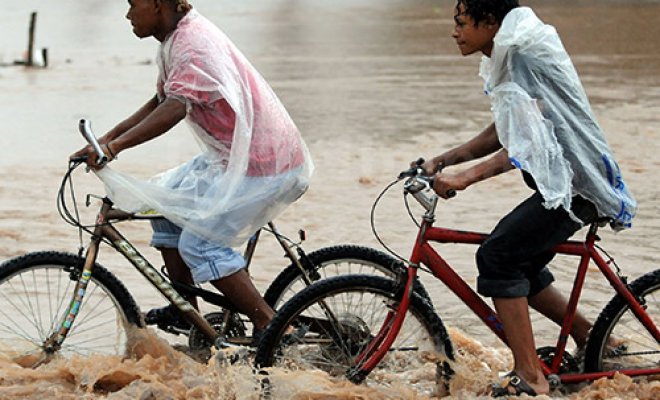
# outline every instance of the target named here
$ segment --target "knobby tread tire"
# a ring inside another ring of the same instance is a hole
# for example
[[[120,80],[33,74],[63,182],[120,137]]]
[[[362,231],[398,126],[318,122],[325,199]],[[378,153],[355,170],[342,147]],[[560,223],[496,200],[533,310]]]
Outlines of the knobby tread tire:
[[[389,271],[387,275],[393,278],[405,270],[402,262],[378,250],[367,247],[355,245],[337,245],[316,250],[307,254],[309,260],[312,268],[309,272],[316,272],[326,264],[333,261],[346,260],[365,261],[365,262],[377,265],[384,271]],[[269,286],[264,294],[264,299],[271,307],[276,308],[282,296],[287,290],[293,282],[302,278],[302,273],[298,267],[292,263],[280,272]],[[419,280],[416,280],[414,287],[415,292],[426,299],[431,302],[429,294]],[[301,262],[307,269],[311,267],[304,262]]]
[[[370,288],[393,299],[398,291],[396,281],[371,275],[340,275],[318,281],[298,293],[283,305],[265,331],[256,353],[254,365],[258,368],[272,367],[275,360],[275,354],[279,346],[278,342],[283,335],[283,331],[297,315],[319,299],[334,293],[356,291],[365,288]],[[443,323],[440,318],[435,312],[430,302],[416,293],[412,293],[409,311],[418,317],[428,332],[429,336],[433,339],[436,350],[445,354],[452,361],[454,357],[453,346]]]
[[[605,347],[605,343],[610,333],[616,324],[620,322],[619,317],[628,309],[628,305],[620,295],[615,295],[603,310],[599,316],[591,332],[585,353],[585,372],[600,372],[601,353]],[[632,293],[637,297],[650,293],[660,291],[660,270],[655,270],[644,275],[629,284]],[[660,327],[660,321],[654,321],[655,325]]]
[[[25,254],[6,261],[0,265],[0,284],[7,278],[23,270],[42,265],[48,265],[72,267],[80,271],[84,263],[84,259],[71,253],[52,251],[39,251]],[[139,308],[129,292],[119,279],[100,264],[96,263],[92,275],[91,279],[101,286],[105,287],[110,294],[116,299],[127,321],[131,324],[142,328],[144,325]]]

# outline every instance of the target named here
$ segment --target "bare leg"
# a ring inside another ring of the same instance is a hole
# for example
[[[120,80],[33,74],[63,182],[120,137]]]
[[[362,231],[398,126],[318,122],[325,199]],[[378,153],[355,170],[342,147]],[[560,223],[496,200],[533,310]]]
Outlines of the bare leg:
[[[243,269],[231,275],[211,282],[220,291],[237,307],[240,312],[246,314],[257,330],[263,329],[270,321],[274,315],[274,311],[264,300],[254,285],[246,270]],[[194,283],[190,270],[185,263],[177,249],[164,248],[160,248],[165,264],[167,270],[171,280],[190,284]],[[198,308],[196,297],[186,298],[196,308]]]
[[[231,275],[211,282],[220,291],[237,307],[240,312],[248,316],[256,330],[264,329],[273,317],[274,313],[273,309],[266,303],[254,285],[246,270],[243,269]]]
[[[537,394],[545,394],[549,392],[549,384],[545,377],[538,361],[531,323],[529,316],[529,312],[527,300],[524,296],[520,298],[493,298],[494,305],[500,318],[514,358],[514,371],[534,389]]]
[[[178,249],[168,248],[158,248],[161,252],[168,274],[171,280],[187,284],[193,284],[193,279],[190,270],[181,257]],[[193,307],[198,308],[197,298],[193,296],[187,296],[183,295],[183,297],[190,302]]]
[[[529,305],[539,312],[559,325],[562,325],[568,305],[568,299],[563,296],[554,286],[551,285],[532,297],[528,298]],[[576,312],[570,335],[576,343],[579,348],[586,344],[592,324],[578,310]]]

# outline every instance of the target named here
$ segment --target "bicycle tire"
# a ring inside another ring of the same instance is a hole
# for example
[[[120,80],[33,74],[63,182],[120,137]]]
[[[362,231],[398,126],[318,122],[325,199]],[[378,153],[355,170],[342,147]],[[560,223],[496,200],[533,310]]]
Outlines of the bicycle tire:
[[[355,356],[362,351],[382,325],[385,316],[390,309],[386,303],[396,300],[398,290],[396,281],[371,275],[342,275],[318,281],[298,293],[282,306],[263,334],[255,356],[255,367],[260,368],[293,364],[304,369],[323,369],[331,375],[338,376],[346,374],[353,365]],[[453,360],[453,346],[442,321],[428,301],[417,294],[412,292],[409,310],[399,335],[388,353],[377,368],[386,368],[389,374],[411,369],[415,362],[424,363],[423,357],[431,352],[444,354],[448,359]],[[303,338],[285,335],[290,326],[298,326],[298,332],[305,319],[316,319],[320,326],[303,333]],[[338,327],[323,316],[318,305],[321,301],[331,308],[344,329],[343,337]],[[409,355],[404,363],[399,356],[405,351]],[[359,301],[348,297],[355,294]],[[290,342],[283,345],[283,340]]]
[[[378,250],[367,247],[352,245],[337,245],[319,249],[307,254],[308,263],[304,258],[300,260],[312,282],[332,276],[351,274],[368,274],[392,278],[405,273],[405,269],[403,263],[388,255]],[[298,292],[307,286],[303,279],[303,273],[296,265],[292,263],[280,272],[268,287],[264,294],[264,299],[272,308],[276,309]],[[414,291],[431,302],[430,296],[419,280],[415,280]]]
[[[54,332],[72,300],[73,292],[84,262],[83,258],[69,253],[50,251],[29,253],[6,261],[0,265],[0,356],[16,360],[33,355],[43,354],[43,343]],[[112,273],[100,265],[96,264],[78,315],[58,353],[64,356],[100,354],[125,356],[129,325],[144,327],[137,304],[125,287]],[[110,313],[113,308],[116,312]]]
[[[660,345],[646,329],[636,318],[625,301],[620,295],[616,295],[601,312],[591,332],[585,353],[585,372],[596,372],[625,369],[634,369],[657,368],[660,363]],[[629,286],[634,296],[644,301],[647,313],[656,326],[660,326],[660,270],[655,270],[646,274],[632,282]],[[627,347],[625,350],[613,351],[607,345],[609,337],[614,337],[618,341],[623,341]]]

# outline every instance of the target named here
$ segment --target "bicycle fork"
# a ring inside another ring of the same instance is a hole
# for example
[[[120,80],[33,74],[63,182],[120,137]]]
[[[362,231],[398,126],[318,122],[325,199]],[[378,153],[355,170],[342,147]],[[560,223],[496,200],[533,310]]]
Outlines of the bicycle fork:
[[[402,326],[409,307],[417,272],[418,266],[421,259],[421,254],[420,245],[423,241],[426,231],[432,224],[434,219],[433,214],[437,200],[430,205],[429,211],[424,215],[423,222],[418,233],[411,257],[405,284],[397,306],[393,300],[384,322],[379,331],[362,353],[356,358],[356,365],[349,370],[346,374],[347,379],[357,384],[363,381],[366,377],[378,364],[389,350],[396,339]],[[400,297],[395,295],[395,299]]]
[[[61,347],[70,331],[72,326],[79,311],[91,277],[93,268],[99,248],[100,240],[97,236],[94,236],[87,251],[83,267],[77,279],[73,294],[73,297],[68,307],[57,325],[52,335],[46,339],[43,345],[45,356],[38,364],[45,362],[49,356],[57,352]],[[74,274],[76,270],[74,269],[70,274]]]

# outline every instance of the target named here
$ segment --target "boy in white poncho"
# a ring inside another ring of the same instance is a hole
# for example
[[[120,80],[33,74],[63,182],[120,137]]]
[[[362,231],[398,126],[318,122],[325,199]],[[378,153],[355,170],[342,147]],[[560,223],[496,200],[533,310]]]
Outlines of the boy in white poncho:
[[[521,169],[525,182],[536,192],[502,219],[477,252],[479,294],[492,298],[514,357],[514,368],[503,385],[493,389],[493,396],[526,393],[531,395],[548,393],[549,385],[537,360],[528,304],[558,323],[562,322],[567,301],[552,285],[553,277],[546,265],[553,258],[552,247],[568,238],[585,224],[604,218],[617,230],[630,227],[636,207],[593,114],[576,72],[554,29],[542,23],[530,8],[520,7],[517,0],[458,0],[455,10],[455,29],[452,35],[464,56],[479,52],[484,53],[480,73],[485,82],[485,91],[491,100],[494,122],[473,139],[426,162],[423,167],[429,175],[439,166],[450,166],[493,154],[490,158],[458,173],[436,175],[433,190],[446,199],[451,190],[463,190],[475,183],[515,168]],[[577,313],[571,336],[580,347],[585,345],[592,324]]]
[[[134,114],[111,130],[99,140],[109,158],[113,159],[122,151],[150,140],[166,132],[185,117],[202,145],[202,152],[192,160],[147,182],[138,180],[107,167],[99,170],[98,174],[105,184],[108,195],[119,208],[129,211],[154,210],[164,215],[168,220],[154,222],[154,234],[151,244],[161,250],[170,278],[175,281],[202,283],[209,281],[227,296],[235,306],[249,317],[257,332],[263,329],[273,316],[273,311],[259,294],[245,270],[245,259],[231,247],[239,246],[304,192],[313,168],[307,149],[294,123],[270,87],[243,55],[218,28],[194,10],[187,0],[129,0],[128,18],[138,38],[155,37],[160,43],[157,59],[159,70],[156,95]],[[189,328],[172,306],[149,311],[146,318],[147,323],[182,330]],[[98,170],[92,148],[86,147],[73,156],[88,155],[88,164]],[[196,298],[188,298],[189,302],[196,306]]]

